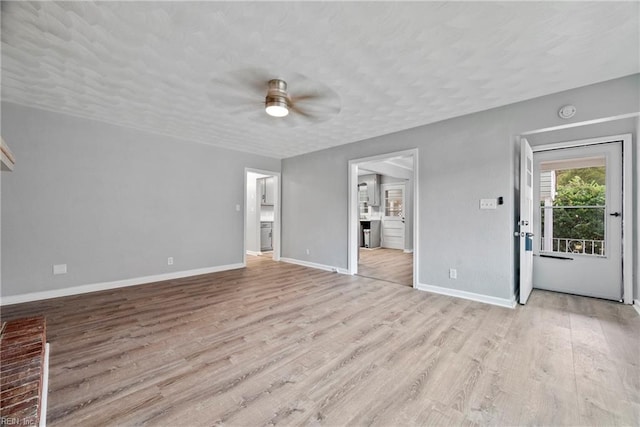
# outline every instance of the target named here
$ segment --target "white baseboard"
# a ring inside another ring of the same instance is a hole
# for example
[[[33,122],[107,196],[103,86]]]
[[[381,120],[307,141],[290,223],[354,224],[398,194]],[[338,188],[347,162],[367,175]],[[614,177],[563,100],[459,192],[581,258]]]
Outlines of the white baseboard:
[[[419,283],[417,289],[429,292],[450,296],[456,297],[489,304],[513,309],[516,305],[516,301],[512,299],[508,299],[500,298],[464,291],[448,288],[423,284]]]
[[[350,274],[347,269],[340,268],[332,266],[326,265],[290,258],[282,257],[280,261],[284,262],[303,266],[332,272],[336,272],[340,274]]]
[[[113,289],[175,279],[241,268],[245,267],[244,263],[232,264],[205,268],[174,272],[156,275],[92,284],[60,289],[17,295],[2,297],[0,301],[1,306],[48,299]]]
[[[246,250],[246,254],[249,255],[254,256],[258,256],[262,255],[262,252],[256,251],[254,251]]]
[[[413,249],[404,249],[403,252],[406,253],[413,253]]]
[[[636,299],[633,302],[633,306],[634,308],[638,313],[640,316],[640,300]]]

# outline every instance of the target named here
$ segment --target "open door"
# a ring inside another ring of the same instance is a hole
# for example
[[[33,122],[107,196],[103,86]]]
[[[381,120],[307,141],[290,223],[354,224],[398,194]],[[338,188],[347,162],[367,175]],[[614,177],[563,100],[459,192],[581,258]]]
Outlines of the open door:
[[[533,152],[531,146],[525,138],[521,138],[521,145],[520,184],[520,214],[519,227],[520,251],[519,304],[526,304],[532,290],[533,276],[533,171]]]

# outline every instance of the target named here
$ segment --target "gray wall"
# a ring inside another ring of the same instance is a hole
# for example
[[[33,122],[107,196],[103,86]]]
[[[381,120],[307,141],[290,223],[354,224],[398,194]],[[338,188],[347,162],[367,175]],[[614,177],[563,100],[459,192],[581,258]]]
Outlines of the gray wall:
[[[516,253],[513,234],[516,218],[517,189],[516,180],[518,154],[517,135],[524,132],[568,123],[557,116],[558,107],[568,103],[575,104],[579,113],[571,120],[576,122],[639,111],[639,74],[595,85],[576,89],[367,140],[283,160],[283,256],[347,269],[348,211],[347,173],[349,160],[412,148],[419,148],[419,210],[419,283],[466,291],[506,299],[512,298],[516,285],[515,265]],[[506,203],[495,210],[478,210],[479,199],[503,196]],[[605,125],[588,128],[590,136],[606,135],[611,126]],[[578,139],[584,128],[564,131],[563,139]],[[458,269],[458,280],[448,279],[448,268]],[[635,134],[637,129],[635,125],[624,130]],[[310,255],[305,254],[305,248],[310,248]]]
[[[280,160],[226,150],[78,118],[5,103],[2,107],[2,134],[17,158],[16,171],[2,176],[2,296],[8,296],[194,269],[241,263],[243,258],[244,167],[280,171]],[[52,264],[68,263],[68,274],[52,276]],[[166,265],[169,255],[175,258],[174,266]]]

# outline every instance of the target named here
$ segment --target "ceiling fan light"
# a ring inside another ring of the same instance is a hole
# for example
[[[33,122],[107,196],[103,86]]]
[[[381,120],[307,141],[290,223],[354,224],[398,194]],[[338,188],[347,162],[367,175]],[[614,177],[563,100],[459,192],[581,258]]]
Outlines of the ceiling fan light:
[[[265,103],[265,110],[268,115],[275,117],[286,117],[289,113],[288,102],[287,104],[286,99],[279,99],[275,97],[268,97]]]

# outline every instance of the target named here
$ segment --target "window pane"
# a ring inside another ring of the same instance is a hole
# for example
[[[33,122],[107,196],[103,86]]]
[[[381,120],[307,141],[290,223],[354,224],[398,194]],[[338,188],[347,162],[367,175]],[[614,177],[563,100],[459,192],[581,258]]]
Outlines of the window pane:
[[[403,191],[400,189],[391,189],[389,190],[385,190],[385,216],[402,216],[403,204],[403,199],[402,195]]]
[[[605,238],[605,207],[580,207],[570,208],[566,207],[542,206],[540,212],[541,216],[541,250],[547,252],[577,253],[581,254],[602,256],[606,255],[604,242]]]
[[[540,180],[539,184],[541,231],[540,250],[547,252],[575,253],[598,256],[605,256],[605,227],[606,179],[606,159],[602,156],[547,161],[540,164]]]

